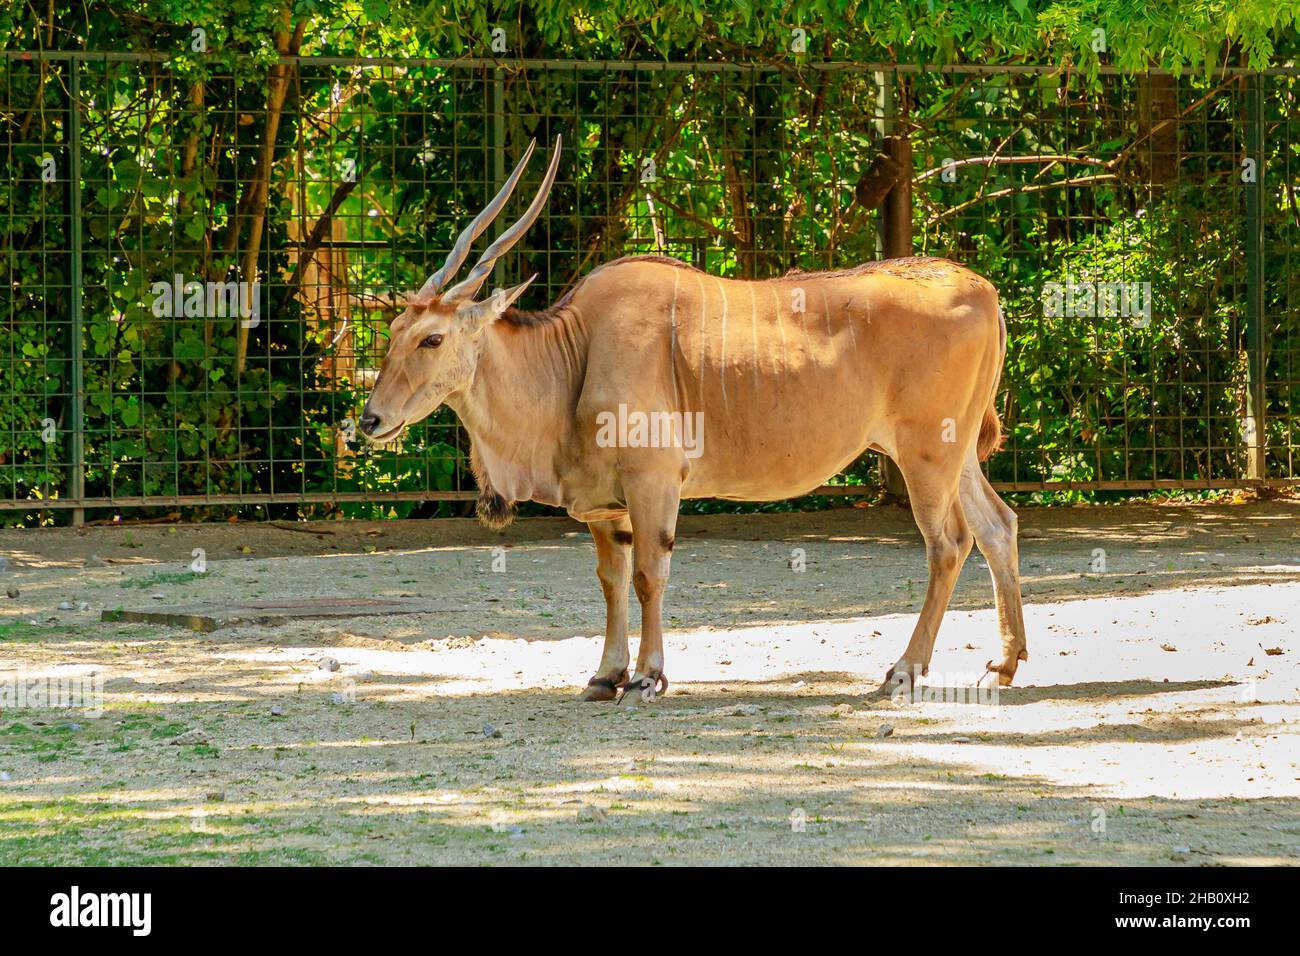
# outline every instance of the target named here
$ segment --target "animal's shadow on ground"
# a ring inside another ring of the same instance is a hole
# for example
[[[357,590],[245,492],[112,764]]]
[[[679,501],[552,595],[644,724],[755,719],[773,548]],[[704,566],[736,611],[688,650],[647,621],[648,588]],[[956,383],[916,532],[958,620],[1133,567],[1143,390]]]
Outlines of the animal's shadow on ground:
[[[990,706],[1020,706],[1052,700],[1111,699],[1240,686],[1238,682],[1218,679],[1179,681],[1140,679],[1121,681],[1100,681],[991,688],[987,681],[981,689],[971,685],[927,684],[923,679],[913,690],[918,704],[972,701],[971,706],[980,706],[978,690],[991,695]],[[766,680],[717,680],[693,684],[690,692],[691,698],[696,701],[707,699],[710,692],[704,688],[744,689],[750,693],[772,688],[767,699],[786,699],[803,703],[811,698],[789,692],[790,685],[800,681],[815,682],[838,681],[854,687],[842,695],[828,696],[820,700],[825,703],[887,703],[900,694],[896,688],[864,680],[861,675],[846,672],[804,671]],[[735,694],[728,696],[725,692],[714,698],[718,706],[735,701]]]

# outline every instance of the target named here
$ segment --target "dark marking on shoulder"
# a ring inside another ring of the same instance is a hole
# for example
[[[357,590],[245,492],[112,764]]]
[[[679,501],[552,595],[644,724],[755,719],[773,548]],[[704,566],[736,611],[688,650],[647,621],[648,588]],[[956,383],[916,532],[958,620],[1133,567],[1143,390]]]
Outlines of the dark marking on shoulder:
[[[620,529],[615,531],[613,537],[616,542],[623,545],[631,545],[633,542],[633,536],[632,532]]]
[[[525,328],[544,325],[554,321],[560,316],[561,311],[557,304],[556,308],[534,311],[530,311],[509,307],[501,313],[500,320],[510,327]]]
[[[672,551],[675,541],[673,535],[666,531],[662,531],[661,534],[660,543],[663,548],[668,551]]]

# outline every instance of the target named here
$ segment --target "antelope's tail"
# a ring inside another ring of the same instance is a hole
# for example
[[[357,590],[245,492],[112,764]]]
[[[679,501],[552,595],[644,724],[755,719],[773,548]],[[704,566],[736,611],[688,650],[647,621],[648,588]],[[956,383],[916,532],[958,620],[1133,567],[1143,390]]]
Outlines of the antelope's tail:
[[[979,430],[977,441],[977,453],[979,461],[985,461],[1002,447],[1004,440],[1001,422],[997,412],[996,402],[1002,371],[1006,356],[1007,340],[1007,329],[1000,301],[997,306],[1000,331],[1000,346],[998,366],[995,374],[993,390]]]

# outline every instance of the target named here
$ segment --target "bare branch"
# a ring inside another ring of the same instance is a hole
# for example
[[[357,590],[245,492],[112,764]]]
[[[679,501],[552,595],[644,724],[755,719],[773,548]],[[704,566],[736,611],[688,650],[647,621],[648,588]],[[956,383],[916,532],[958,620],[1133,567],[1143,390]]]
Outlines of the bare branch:
[[[917,184],[942,173],[947,169],[953,169],[971,165],[1008,165],[1042,163],[1073,163],[1105,168],[1109,168],[1109,162],[1088,157],[1061,155],[1034,155],[1032,156],[990,156],[976,157],[953,161],[942,166],[930,169],[916,176],[912,181]]]
[[[289,288],[296,290],[306,265],[314,259],[317,250],[323,242],[326,234],[329,230],[334,216],[345,199],[358,186],[359,178],[354,178],[339,184],[325,209],[317,220],[299,252],[299,258],[287,283]]]
[[[699,226],[717,237],[733,241],[737,238],[730,232],[717,226],[705,219],[685,209],[669,200],[658,192],[647,188],[647,195],[667,207],[680,216]]]
[[[1041,184],[1016,186],[979,196],[973,199],[950,208],[930,218],[927,222],[927,226],[931,226],[956,215],[969,208],[986,201],[1020,193],[1038,192],[1060,187],[1089,184],[1104,181],[1115,181],[1120,178],[1114,173],[1106,173],[1091,176],[1087,176]]]
[[[408,299],[406,295],[401,295],[391,292],[379,294],[357,292],[347,294],[347,299],[354,308],[373,311],[377,310],[387,313],[399,313],[406,308]]]

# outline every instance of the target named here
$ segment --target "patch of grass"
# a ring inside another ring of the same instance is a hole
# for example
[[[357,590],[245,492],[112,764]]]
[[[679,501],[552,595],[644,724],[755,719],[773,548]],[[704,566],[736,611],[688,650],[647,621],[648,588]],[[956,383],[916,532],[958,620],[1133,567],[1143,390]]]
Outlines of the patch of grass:
[[[46,629],[25,621],[12,621],[5,623],[0,623],[0,642],[10,641],[17,642],[24,642],[37,641],[49,636],[50,632]]]
[[[74,728],[71,724],[56,724],[46,726],[42,728],[41,733],[47,736],[56,735],[54,736],[71,734],[77,732],[78,728]]]
[[[59,801],[42,805],[33,816],[22,819],[9,813],[0,804],[0,865],[62,865],[107,866],[142,865],[175,866],[202,862],[246,866],[275,865],[328,865],[339,862],[325,851],[299,846],[276,845],[285,837],[304,830],[272,817],[248,815],[236,817],[206,815],[204,830],[196,830],[189,815],[150,820],[142,817],[143,808],[126,808],[127,814],[92,814],[90,807]],[[250,846],[250,836],[257,840]]]
[[[129,712],[120,720],[120,728],[123,732],[148,728],[150,724],[166,719],[160,715],[138,712]]]
[[[47,763],[56,761],[78,749],[74,741],[63,739],[65,740],[41,741],[34,741],[22,749],[26,752],[35,755],[38,762]]]
[[[121,583],[121,587],[143,588],[171,584],[185,584],[201,578],[209,577],[213,572],[200,573],[191,571],[181,572],[156,572],[148,577],[126,580]]]
[[[80,731],[74,730],[71,724],[60,724],[38,727],[29,727],[24,724],[15,722],[2,730],[11,745],[10,749],[15,752],[33,755],[39,763],[52,763],[81,750],[81,740],[76,736]]]

